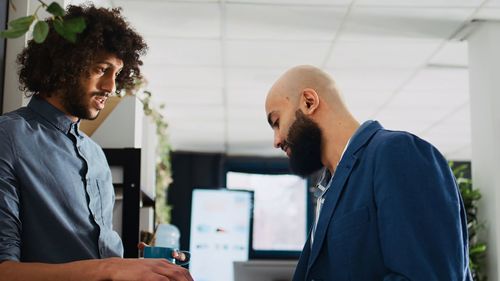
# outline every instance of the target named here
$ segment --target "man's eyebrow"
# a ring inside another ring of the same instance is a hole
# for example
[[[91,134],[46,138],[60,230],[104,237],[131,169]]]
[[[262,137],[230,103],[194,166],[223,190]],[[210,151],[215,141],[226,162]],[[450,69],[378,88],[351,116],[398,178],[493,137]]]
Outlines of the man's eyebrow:
[[[269,125],[272,127],[273,126],[271,118],[272,116],[275,112],[276,111],[271,111],[268,115],[267,117]]]
[[[97,61],[96,64],[105,64],[111,67],[117,67],[118,69],[118,66],[113,64],[113,63],[110,62],[105,60],[101,60],[103,61]],[[123,66],[119,68],[120,70],[123,69]]]

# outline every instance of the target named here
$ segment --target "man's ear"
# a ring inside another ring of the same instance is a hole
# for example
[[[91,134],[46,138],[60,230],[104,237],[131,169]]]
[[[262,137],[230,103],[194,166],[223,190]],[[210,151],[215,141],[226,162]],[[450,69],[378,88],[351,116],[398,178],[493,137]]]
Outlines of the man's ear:
[[[313,114],[315,112],[319,105],[319,96],[315,90],[309,88],[305,88],[302,92],[301,99],[301,107],[303,108],[303,112],[307,115],[309,114]]]

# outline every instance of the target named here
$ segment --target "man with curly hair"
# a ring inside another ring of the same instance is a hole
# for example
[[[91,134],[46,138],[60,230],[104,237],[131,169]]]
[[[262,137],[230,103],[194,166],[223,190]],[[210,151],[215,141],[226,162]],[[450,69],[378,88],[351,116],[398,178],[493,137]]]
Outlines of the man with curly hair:
[[[80,119],[95,119],[105,106],[107,98],[118,89],[131,89],[136,79],[140,79],[140,56],[145,53],[147,46],[142,37],[134,31],[122,17],[119,9],[107,9],[90,6],[70,6],[63,20],[80,17],[86,21],[86,28],[77,38],[76,44],[69,42],[56,33],[49,19],[50,31],[45,41],[39,45],[32,40],[18,57],[21,88],[31,99],[28,106],[0,116],[0,280],[193,280],[187,270],[161,259],[122,259],[123,247],[119,236],[112,228],[112,216],[114,196],[110,170],[101,148],[78,129]]]

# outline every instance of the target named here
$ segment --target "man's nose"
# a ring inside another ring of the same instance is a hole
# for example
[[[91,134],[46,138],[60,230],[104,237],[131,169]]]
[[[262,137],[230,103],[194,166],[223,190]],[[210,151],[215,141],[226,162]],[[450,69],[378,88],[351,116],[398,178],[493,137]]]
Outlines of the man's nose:
[[[108,93],[114,93],[116,89],[115,76],[109,77],[110,75],[107,77],[103,77],[103,79],[101,82],[101,88],[100,90],[105,92]]]
[[[282,140],[280,136],[279,136],[277,132],[274,135],[274,147],[277,148],[281,148]]]

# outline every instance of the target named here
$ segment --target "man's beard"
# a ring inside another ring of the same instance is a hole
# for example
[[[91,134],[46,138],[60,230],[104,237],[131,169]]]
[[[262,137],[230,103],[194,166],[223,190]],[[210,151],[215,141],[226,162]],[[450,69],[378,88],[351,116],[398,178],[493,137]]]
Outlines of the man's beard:
[[[322,168],[323,166],[321,159],[321,143],[322,133],[317,123],[303,114],[300,109],[296,111],[296,119],[290,127],[286,143],[290,150],[290,167],[293,173],[303,177],[307,176]]]
[[[83,119],[92,120],[96,119],[100,112],[99,112],[93,117],[89,109],[90,105],[90,97],[80,85],[72,85],[74,86],[67,87],[67,89],[62,92],[62,99],[63,105],[67,112],[73,116],[80,118],[78,119]]]

